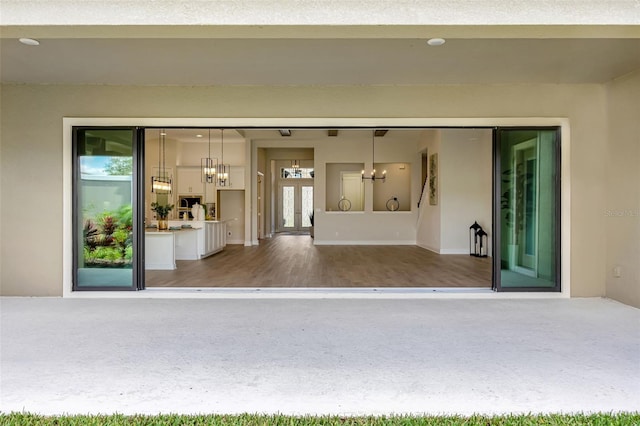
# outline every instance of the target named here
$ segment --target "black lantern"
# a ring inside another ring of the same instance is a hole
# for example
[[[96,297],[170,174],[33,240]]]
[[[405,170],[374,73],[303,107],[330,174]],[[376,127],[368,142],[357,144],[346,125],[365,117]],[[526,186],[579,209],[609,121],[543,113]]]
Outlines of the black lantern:
[[[475,256],[478,257],[487,257],[487,233],[480,227],[476,233],[477,245],[477,247]]]
[[[476,222],[478,221],[474,221],[474,224],[470,226],[469,231],[469,247],[470,255],[472,256],[476,256],[477,254],[477,231],[483,228]]]

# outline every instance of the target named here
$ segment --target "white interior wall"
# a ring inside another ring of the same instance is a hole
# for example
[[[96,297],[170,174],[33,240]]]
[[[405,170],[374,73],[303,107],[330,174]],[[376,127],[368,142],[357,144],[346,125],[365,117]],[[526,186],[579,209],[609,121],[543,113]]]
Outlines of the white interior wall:
[[[315,218],[315,234],[314,243],[319,245],[328,244],[415,244],[415,212],[373,212],[373,189],[370,182],[365,182],[365,212],[346,212],[326,211],[326,163],[364,162],[366,168],[372,168],[371,136],[358,132],[357,134],[340,131],[338,137],[296,140],[295,144],[300,148],[307,147],[315,147],[313,156],[315,165],[314,194]],[[415,192],[419,181],[419,155],[415,150],[415,142],[402,145],[390,137],[386,147],[379,150],[376,144],[376,160],[389,158],[393,161],[403,161],[411,164],[412,176],[412,191]],[[255,149],[266,148],[267,160],[287,158],[292,160],[301,154],[281,148],[291,146],[292,142],[287,140],[254,140]],[[269,184],[268,192],[273,190],[273,184],[268,176],[266,180]],[[270,218],[274,211],[273,207],[266,209]],[[274,226],[274,221],[266,221]]]
[[[245,240],[245,190],[221,190],[218,192],[219,202],[219,221],[227,221],[227,244],[244,244]]]
[[[487,253],[491,254],[492,220],[492,129],[442,129],[440,133],[441,137],[439,158],[441,221],[441,237],[440,254],[469,254],[469,228],[476,220],[487,233],[488,248]]]
[[[412,194],[416,192],[412,190],[412,168],[410,163],[380,163],[376,161],[375,167],[378,177],[386,170],[386,178],[384,182],[376,182],[373,186],[373,211],[387,211],[387,202],[393,198],[397,198],[398,204],[398,211],[410,211],[414,203],[412,199]]]
[[[178,152],[179,152],[177,160],[179,166],[201,166],[201,159],[207,157],[209,150],[207,141],[203,143],[185,142],[179,143]],[[231,142],[233,143],[224,142],[224,163],[234,166],[245,166],[245,142]],[[211,147],[211,158],[217,158],[219,162],[222,162],[222,153],[220,141],[212,142]]]
[[[339,211],[342,192],[342,186],[341,177],[342,173],[357,173],[359,176],[364,168],[364,163],[327,163],[325,166],[325,207],[327,211]],[[364,202],[359,203],[355,200],[348,200],[353,203],[350,210],[351,212],[360,211],[364,211]],[[362,192],[364,192],[364,182],[362,182]]]
[[[419,223],[418,224],[416,240],[417,245],[440,254],[441,246],[441,206],[439,202],[435,205],[430,204],[428,187],[429,183],[427,178],[427,189],[421,202]],[[428,157],[434,154],[440,153],[441,143],[441,130],[437,129],[424,130],[418,145],[418,149],[422,152],[426,151]],[[429,163],[429,157],[426,162]]]
[[[326,139],[316,146],[315,154],[317,190],[315,220],[315,236],[314,243],[318,245],[333,244],[415,244],[416,238],[415,230],[417,215],[417,208],[404,212],[373,212],[373,185],[385,185],[385,183],[365,181],[364,189],[365,199],[365,208],[363,212],[351,212],[328,211],[324,194],[326,190],[326,163],[364,163],[365,171],[373,169],[372,137],[366,132],[349,133],[350,132],[339,132],[338,137]],[[375,138],[375,162],[404,162],[409,164],[411,169],[411,194],[419,193],[420,169],[420,155],[416,150],[416,141],[402,141],[394,138],[393,132],[389,132],[384,138]],[[417,199],[414,194],[411,199]]]
[[[607,256],[606,265],[606,295],[610,297],[633,306],[640,307],[640,71],[613,82],[607,86],[609,107],[608,115],[609,119],[607,171],[607,192],[606,205],[603,214],[605,220]],[[616,277],[616,268],[619,268],[620,276]]]

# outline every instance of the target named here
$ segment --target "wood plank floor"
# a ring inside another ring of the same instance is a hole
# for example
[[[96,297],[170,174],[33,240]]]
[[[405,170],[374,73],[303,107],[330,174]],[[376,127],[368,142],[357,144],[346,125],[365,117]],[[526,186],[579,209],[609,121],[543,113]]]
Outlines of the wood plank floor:
[[[371,287],[491,287],[491,258],[482,259],[464,255],[439,255],[416,246],[314,246],[309,235],[280,235],[270,239],[261,240],[259,246],[228,245],[225,250],[206,259],[194,261],[177,261],[177,269],[172,271],[146,271],[146,287]]]

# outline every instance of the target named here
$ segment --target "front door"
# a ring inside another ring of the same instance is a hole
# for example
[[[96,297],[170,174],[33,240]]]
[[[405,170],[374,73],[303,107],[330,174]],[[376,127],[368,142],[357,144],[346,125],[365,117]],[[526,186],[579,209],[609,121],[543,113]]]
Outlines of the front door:
[[[299,182],[282,182],[280,186],[279,194],[280,198],[278,228],[278,232],[293,232],[308,231],[311,225],[310,216],[313,212],[313,183]]]

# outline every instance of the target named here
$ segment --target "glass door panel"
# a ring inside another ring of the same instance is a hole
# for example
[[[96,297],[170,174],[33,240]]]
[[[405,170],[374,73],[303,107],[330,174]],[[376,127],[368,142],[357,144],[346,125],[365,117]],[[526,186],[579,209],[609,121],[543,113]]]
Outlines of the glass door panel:
[[[74,128],[74,180],[73,184],[74,216],[74,290],[136,289],[137,282],[134,275],[137,271],[136,263],[137,239],[135,233],[137,229],[134,211],[135,189],[137,168],[135,164],[136,142],[136,130],[131,128],[124,129],[104,128]]]
[[[306,184],[301,182],[290,183],[280,185],[280,201],[279,210],[280,220],[277,232],[290,231],[305,231],[311,226],[309,214],[313,213],[313,185]]]
[[[281,220],[283,230],[291,230],[295,228],[295,207],[296,203],[295,190],[295,186],[291,185],[282,186],[281,196],[282,202],[282,222]]]
[[[541,290],[560,291],[559,257],[560,237],[559,227],[560,221],[560,197],[559,131],[555,129],[498,129],[496,137],[496,174],[497,196],[495,217],[499,219],[493,233],[500,244],[495,244],[494,287],[499,290]]]
[[[301,188],[301,224],[301,228],[309,228],[311,225],[310,217],[313,213],[313,195],[314,187],[311,185],[302,185]]]

